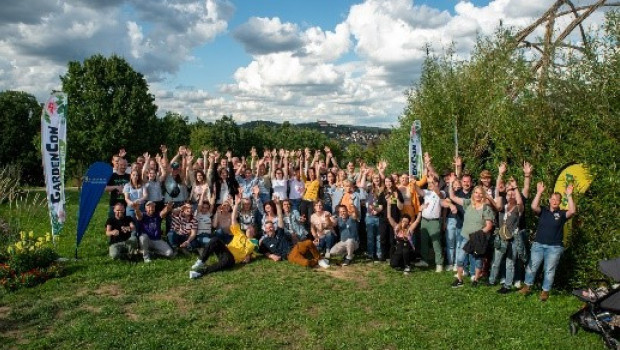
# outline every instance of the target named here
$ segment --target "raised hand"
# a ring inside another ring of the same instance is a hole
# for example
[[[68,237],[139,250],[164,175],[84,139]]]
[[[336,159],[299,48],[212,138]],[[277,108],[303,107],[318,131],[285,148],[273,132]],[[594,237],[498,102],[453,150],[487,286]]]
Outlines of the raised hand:
[[[160,149],[163,155],[166,155],[168,150],[166,145],[163,145],[163,143],[160,147]]]
[[[428,164],[430,163],[432,158],[430,156],[428,152],[425,152],[423,156],[424,162],[424,164]]]
[[[540,193],[544,192],[545,188],[544,183],[542,182],[538,182],[537,185],[537,193],[542,194]]]
[[[501,162],[498,168],[499,173],[500,175],[504,175],[506,173],[507,167],[506,162]]]
[[[121,148],[118,153],[118,156],[122,158],[125,158],[126,154],[126,152],[124,148]]]
[[[524,161],[523,166],[523,171],[525,176],[531,176],[531,173],[533,169],[533,166],[529,163],[526,161]]]
[[[454,158],[454,162],[453,164],[457,167],[462,167],[462,158],[459,156],[455,156]]]
[[[572,195],[574,188],[574,186],[572,184],[567,186],[565,192],[567,196],[568,196]]]

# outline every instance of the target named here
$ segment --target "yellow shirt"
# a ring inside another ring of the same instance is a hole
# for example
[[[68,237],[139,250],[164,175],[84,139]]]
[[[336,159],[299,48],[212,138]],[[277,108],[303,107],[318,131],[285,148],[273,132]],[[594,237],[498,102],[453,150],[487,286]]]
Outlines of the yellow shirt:
[[[231,241],[227,246],[229,250],[234,257],[236,263],[240,263],[245,259],[247,255],[254,253],[255,245],[247,237],[240,228],[239,224],[235,224],[230,226],[230,230],[233,237]]]
[[[318,198],[319,188],[320,186],[318,178],[317,180],[311,181],[306,181],[305,184],[305,192],[302,198],[303,200],[315,202]]]

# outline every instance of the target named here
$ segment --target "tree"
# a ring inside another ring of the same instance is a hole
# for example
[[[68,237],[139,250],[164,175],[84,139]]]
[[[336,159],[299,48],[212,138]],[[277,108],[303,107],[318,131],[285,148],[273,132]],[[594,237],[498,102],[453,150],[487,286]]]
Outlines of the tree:
[[[159,140],[161,140],[161,144],[165,144],[170,151],[174,152],[182,145],[188,145],[190,142],[191,127],[188,123],[188,118],[177,113],[167,112],[165,116],[157,121],[157,127],[159,135]],[[157,153],[159,149],[149,149],[150,152],[154,152],[153,154]]]
[[[0,164],[5,165],[10,163],[20,165],[22,172],[22,179],[28,183],[33,184],[40,184],[42,181],[42,170],[40,164],[40,143],[35,144],[35,140],[41,140],[38,136],[40,132],[40,125],[41,107],[34,96],[25,92],[9,91],[0,92],[0,122],[3,127],[3,134],[0,140]]]
[[[450,167],[454,153],[453,133],[454,123],[457,122],[460,154],[465,162],[465,171],[475,175],[485,168],[496,173],[499,162],[508,161],[509,174],[522,183],[521,165],[525,160],[534,165],[534,182],[542,181],[552,189],[559,170],[569,163],[584,163],[595,180],[587,192],[581,196],[575,195],[579,211],[570,234],[566,238],[566,249],[556,275],[557,284],[567,287],[582,285],[593,276],[598,276],[597,261],[620,256],[619,221],[615,204],[620,200],[617,189],[620,182],[617,169],[620,150],[620,86],[617,82],[620,76],[619,26],[620,12],[607,12],[606,32],[592,33],[592,41],[583,54],[566,55],[561,69],[547,71],[544,77],[544,90],[540,90],[540,78],[522,53],[514,50],[513,37],[508,33],[499,32],[493,37],[480,39],[470,59],[465,62],[456,62],[449,54],[437,57],[429,56],[424,66],[420,81],[411,91],[399,125],[381,147],[381,156],[390,162],[390,171],[406,171],[408,133],[414,119],[422,120],[422,149],[429,152],[438,171]],[[534,228],[535,220],[530,216],[530,228]]]
[[[64,91],[68,94],[67,130],[68,134],[68,166],[74,170],[86,166],[96,160],[107,160],[122,147],[126,149],[129,155],[137,155],[145,150],[156,149],[160,142],[154,135],[159,135],[156,129],[158,125],[155,114],[157,109],[153,96],[148,91],[148,86],[142,74],[137,72],[121,57],[114,55],[108,58],[101,55],[95,55],[88,58],[82,63],[75,61],[69,62],[68,71],[61,79]]]

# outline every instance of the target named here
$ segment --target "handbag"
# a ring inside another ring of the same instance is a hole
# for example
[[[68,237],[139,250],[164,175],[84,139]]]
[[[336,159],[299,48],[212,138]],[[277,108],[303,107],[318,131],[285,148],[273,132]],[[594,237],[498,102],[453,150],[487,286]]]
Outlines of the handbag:
[[[504,241],[508,241],[512,239],[513,239],[513,234],[509,229],[508,231],[507,225],[504,224],[504,225],[500,227],[498,234],[500,238]]]

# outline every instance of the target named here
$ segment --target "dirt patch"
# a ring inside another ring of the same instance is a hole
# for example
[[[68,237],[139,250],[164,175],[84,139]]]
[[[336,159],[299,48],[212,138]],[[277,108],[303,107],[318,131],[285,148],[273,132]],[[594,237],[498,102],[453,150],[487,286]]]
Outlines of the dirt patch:
[[[363,288],[368,286],[368,268],[362,264],[358,266],[333,266],[329,268],[325,269],[319,269],[318,271],[326,274],[331,277],[341,280],[350,281],[355,282],[359,287]]]
[[[101,313],[102,308],[100,307],[89,305],[83,305],[82,304],[81,309],[92,313],[97,314]]]
[[[190,311],[190,306],[182,296],[186,294],[189,289],[186,287],[179,287],[175,288],[171,288],[161,293],[154,294],[150,296],[150,299],[154,301],[161,301],[171,303],[173,303],[181,313],[185,314]]]
[[[15,339],[16,343],[20,345],[30,344],[30,340],[25,336],[25,332],[17,329],[12,329],[4,332],[3,331],[3,336],[10,338]]]
[[[6,319],[8,318],[10,313],[12,309],[10,307],[6,306],[2,306],[1,308],[0,306],[0,319]]]
[[[133,311],[133,308],[134,310],[136,304],[126,304],[124,308],[124,313],[127,318],[128,319],[132,321],[138,321],[140,317],[139,316],[138,314]]]
[[[122,297],[124,293],[122,289],[119,285],[115,284],[110,284],[106,285],[101,285],[98,289],[94,290],[94,294],[101,296],[106,296],[111,297],[115,299]]]

